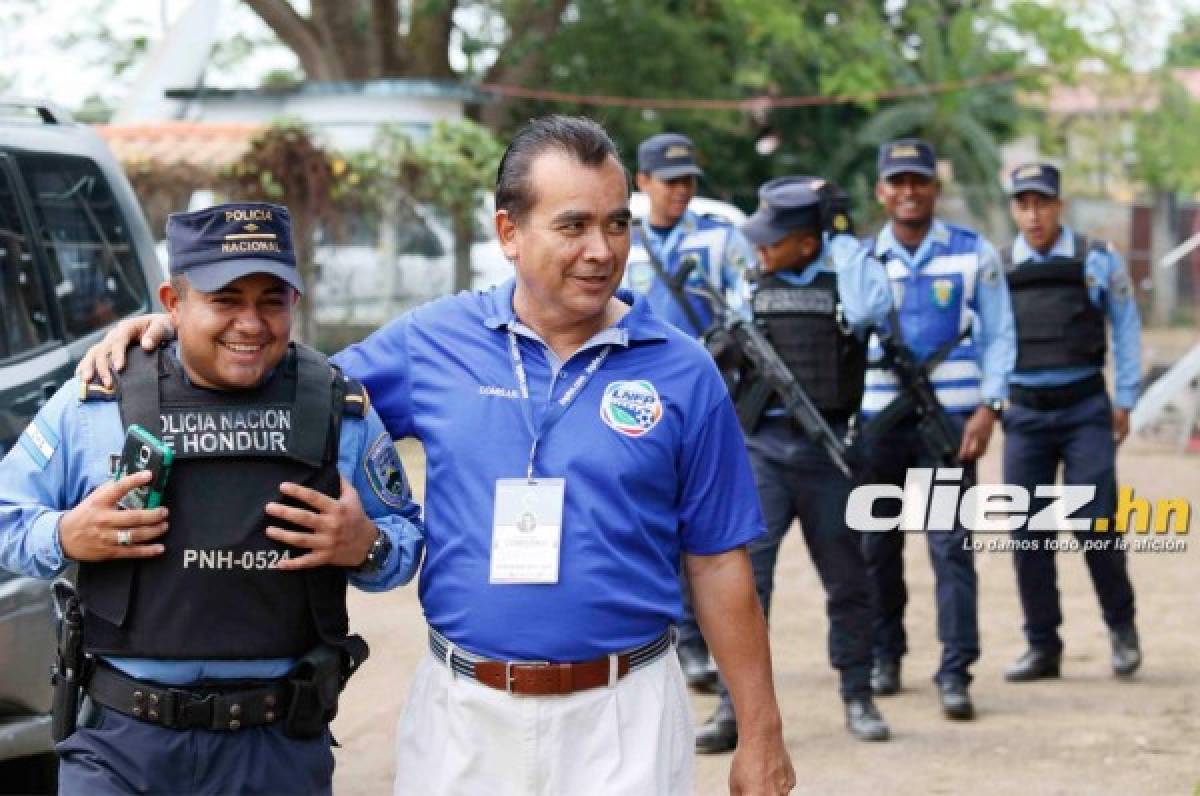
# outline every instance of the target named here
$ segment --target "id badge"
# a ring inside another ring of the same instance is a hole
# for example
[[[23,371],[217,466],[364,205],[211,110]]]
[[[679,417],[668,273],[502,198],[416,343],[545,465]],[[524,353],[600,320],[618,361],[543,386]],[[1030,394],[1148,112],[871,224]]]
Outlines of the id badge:
[[[563,478],[541,478],[533,481],[518,479],[498,479],[496,486],[490,569],[490,584],[552,584],[558,582],[565,483]]]

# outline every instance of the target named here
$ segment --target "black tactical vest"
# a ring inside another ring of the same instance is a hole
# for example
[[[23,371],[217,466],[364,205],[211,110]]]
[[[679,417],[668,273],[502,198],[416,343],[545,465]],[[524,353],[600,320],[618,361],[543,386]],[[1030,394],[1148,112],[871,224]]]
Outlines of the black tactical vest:
[[[1105,319],[1104,311],[1093,304],[1089,298],[1086,274],[1086,258],[1091,250],[1104,251],[1104,243],[1089,243],[1085,237],[1076,234],[1074,241],[1074,257],[1054,256],[1041,263],[1027,262],[1019,265],[1013,264],[1011,247],[1005,250],[1002,257],[1014,312],[1018,347],[1015,371],[1026,371],[1088,365],[1103,366],[1106,352]]]
[[[188,385],[174,356],[163,348],[153,354],[133,350],[118,390],[123,425],[138,423],[172,446],[175,456],[163,502],[170,509],[164,554],[155,558],[82,564],[78,585],[85,612],[84,644],[91,653],[170,659],[254,659],[301,656],[322,640],[335,644],[347,637],[346,572],[337,566],[289,572],[269,568],[283,556],[295,557],[305,552],[273,541],[263,533],[268,524],[303,531],[264,513],[269,501],[288,502],[278,491],[282,480],[302,484],[336,498],[340,491],[337,453],[346,383],[319,352],[294,344],[284,361],[261,387],[245,391],[215,391]]]
[[[862,398],[866,365],[866,344],[843,326],[837,290],[837,279],[834,274],[821,272],[809,285],[802,287],[792,285],[775,275],[766,275],[759,282],[753,298],[754,316],[774,347],[818,409],[824,413],[848,416],[857,410]]]

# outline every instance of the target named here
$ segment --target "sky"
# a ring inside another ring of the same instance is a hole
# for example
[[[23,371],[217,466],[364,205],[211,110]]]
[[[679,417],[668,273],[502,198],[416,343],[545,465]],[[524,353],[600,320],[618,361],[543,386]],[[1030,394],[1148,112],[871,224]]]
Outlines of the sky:
[[[97,62],[100,54],[96,47],[81,43],[64,48],[61,40],[64,33],[83,33],[95,26],[89,15],[94,14],[100,0],[0,0],[0,77],[10,79],[9,95],[46,98],[66,108],[78,108],[85,98],[95,93],[116,104],[137,70],[114,79],[105,65]],[[1094,3],[1081,0],[1045,0],[1070,3],[1070,7],[1087,9],[1078,22],[1083,27],[1099,24],[1107,11],[1138,22],[1133,27],[1138,38],[1128,49],[1128,59],[1138,68],[1150,68],[1160,63],[1166,39],[1186,10],[1200,11],[1200,0],[1103,0]],[[166,24],[180,15],[192,0],[114,0],[103,19],[119,36],[145,35],[155,38],[162,36]],[[250,58],[235,69],[211,69],[204,78],[208,85],[227,87],[253,87],[260,77],[273,69],[297,69],[296,58],[283,47],[259,47]],[[239,32],[254,39],[269,38],[270,32],[256,16],[236,0],[204,0],[219,14],[218,35],[225,38]]]

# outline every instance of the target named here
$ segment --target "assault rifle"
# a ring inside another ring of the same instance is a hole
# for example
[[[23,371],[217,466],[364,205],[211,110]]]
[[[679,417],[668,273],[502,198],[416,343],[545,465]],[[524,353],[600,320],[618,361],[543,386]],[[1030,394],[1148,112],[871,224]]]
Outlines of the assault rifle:
[[[754,322],[741,317],[730,309],[724,297],[707,282],[701,285],[685,287],[687,291],[702,296],[710,303],[723,323],[718,323],[704,335],[712,350],[712,336],[726,336],[731,343],[753,366],[759,379],[780,397],[789,416],[793,418],[808,438],[825,449],[834,463],[848,478],[852,478],[851,468],[847,462],[845,445],[835,434],[788,367]],[[695,264],[689,263],[680,269],[673,279],[681,291]]]
[[[958,457],[961,436],[938,399],[931,378],[932,371],[944,361],[969,333],[969,329],[964,330],[944,344],[925,360],[918,362],[912,350],[906,346],[901,338],[898,316],[893,308],[890,335],[879,335],[884,352],[884,361],[895,373],[900,385],[900,393],[884,409],[865,424],[857,444],[863,444],[882,435],[910,417],[916,417],[918,435],[923,446],[937,466],[957,468],[963,466]]]

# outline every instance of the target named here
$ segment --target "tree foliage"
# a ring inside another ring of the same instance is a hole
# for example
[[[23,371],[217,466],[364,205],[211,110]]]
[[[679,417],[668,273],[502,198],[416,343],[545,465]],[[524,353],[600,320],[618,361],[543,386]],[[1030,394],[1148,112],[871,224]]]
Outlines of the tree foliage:
[[[1185,87],[1179,84],[1167,70],[1159,75],[1159,100],[1155,109],[1138,117],[1135,122],[1135,139],[1134,146],[1136,157],[1135,174],[1150,187],[1157,190],[1195,194],[1200,192],[1200,149],[1195,146],[1196,131],[1200,128],[1200,104],[1193,99]]]

